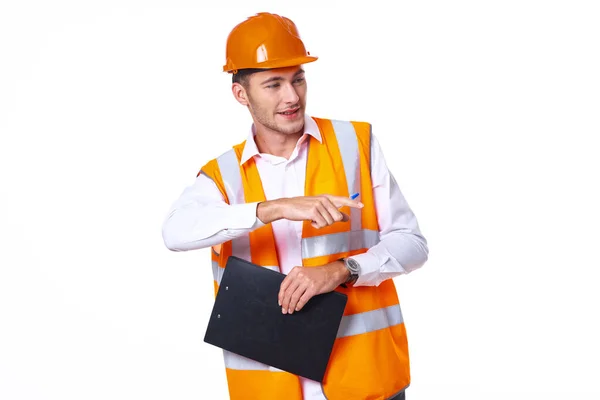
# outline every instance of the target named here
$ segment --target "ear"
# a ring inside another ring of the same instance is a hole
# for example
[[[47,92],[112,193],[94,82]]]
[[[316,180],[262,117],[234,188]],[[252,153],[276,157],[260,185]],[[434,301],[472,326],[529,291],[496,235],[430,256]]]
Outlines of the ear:
[[[248,97],[245,89],[241,84],[236,82],[232,84],[232,93],[235,99],[241,104],[245,106],[248,106]]]

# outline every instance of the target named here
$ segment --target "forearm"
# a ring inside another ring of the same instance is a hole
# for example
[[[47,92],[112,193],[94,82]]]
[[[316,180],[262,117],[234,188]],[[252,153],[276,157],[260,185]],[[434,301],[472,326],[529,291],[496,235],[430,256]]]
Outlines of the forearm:
[[[230,205],[225,202],[221,193],[213,181],[204,175],[200,175],[193,184],[185,189],[178,199],[174,202],[168,215],[163,223],[162,230],[163,239],[167,248],[174,251],[184,251],[205,248],[223,243],[249,232],[263,225],[261,221],[257,219],[256,213],[257,203]]]
[[[395,231],[389,233],[376,245],[371,248],[365,253],[351,257],[357,260],[361,267],[361,272],[359,277],[353,286],[376,286],[385,280],[390,279],[403,274],[407,274],[419,268],[424,265],[428,258],[428,248],[426,239],[419,232],[409,232]]]
[[[267,224],[283,218],[282,199],[278,199],[276,200],[265,201],[259,203],[256,209],[256,213],[257,217],[262,223]]]
[[[257,202],[238,205],[202,205],[190,206],[173,210],[164,223],[162,233],[164,242],[167,248],[173,251],[185,251],[205,248],[226,242],[249,232],[263,225],[256,217],[256,210]]]
[[[346,267],[344,261],[338,260],[327,265],[329,269],[330,273],[330,280],[335,283],[336,287],[342,284],[348,280],[350,276],[350,271]]]

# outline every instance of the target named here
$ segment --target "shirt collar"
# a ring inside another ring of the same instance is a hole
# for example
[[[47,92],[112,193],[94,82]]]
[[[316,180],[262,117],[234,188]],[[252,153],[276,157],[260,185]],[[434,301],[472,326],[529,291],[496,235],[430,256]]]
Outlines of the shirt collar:
[[[246,140],[243,152],[240,161],[240,165],[242,165],[251,158],[256,155],[259,155],[260,153],[256,145],[254,138],[255,134],[254,129],[254,125],[251,125],[250,131]],[[304,134],[312,136],[320,142],[322,142],[322,137],[317,124],[314,119],[309,116],[305,114],[304,119]]]

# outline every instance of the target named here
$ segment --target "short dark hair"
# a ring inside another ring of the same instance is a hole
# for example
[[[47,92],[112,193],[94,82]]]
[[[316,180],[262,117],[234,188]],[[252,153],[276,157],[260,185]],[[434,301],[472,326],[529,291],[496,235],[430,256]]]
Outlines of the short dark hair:
[[[238,83],[240,84],[245,88],[249,87],[248,86],[249,81],[248,80],[251,75],[255,73],[268,70],[269,69],[250,68],[246,68],[248,69],[241,69],[237,71],[237,73],[232,74],[232,83]]]

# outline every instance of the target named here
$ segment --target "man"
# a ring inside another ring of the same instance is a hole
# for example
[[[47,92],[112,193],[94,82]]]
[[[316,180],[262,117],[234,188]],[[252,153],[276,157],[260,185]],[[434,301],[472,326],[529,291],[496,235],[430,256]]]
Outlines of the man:
[[[233,255],[286,274],[278,298],[283,314],[291,314],[301,309],[315,295],[335,290],[348,294],[348,301],[323,384],[302,378],[225,351],[225,363],[230,397],[234,399],[301,400],[404,399],[404,391],[410,382],[408,349],[405,329],[393,278],[421,267],[428,258],[427,242],[420,232],[416,219],[387,167],[380,147],[367,122],[339,121],[305,116],[307,85],[302,65],[318,59],[307,52],[294,23],[285,17],[267,13],[259,13],[236,26],[228,36],[225,71],[233,74],[232,92],[235,99],[249,110],[253,123],[246,140],[203,166],[192,186],[188,187],[174,204],[162,228],[165,245],[175,252],[211,247],[216,293],[228,256]]]

